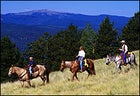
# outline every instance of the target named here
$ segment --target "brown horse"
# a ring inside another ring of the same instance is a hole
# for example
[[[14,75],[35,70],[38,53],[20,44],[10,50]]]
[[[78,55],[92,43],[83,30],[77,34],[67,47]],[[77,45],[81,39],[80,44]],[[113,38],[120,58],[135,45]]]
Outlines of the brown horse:
[[[42,85],[46,85],[45,84],[46,79],[48,84],[49,82],[49,72],[47,66],[41,65],[36,65],[38,68],[38,70],[34,72],[33,71],[32,78],[30,78],[28,70],[23,68],[17,67],[12,65],[10,68],[8,73],[9,77],[13,74],[15,74],[13,73],[17,74],[21,83],[22,88],[24,85],[24,81],[28,81],[27,82],[31,88],[31,85],[30,80],[34,78],[39,77],[41,78],[43,82]]]
[[[66,68],[70,68],[70,71],[73,73],[72,78],[72,82],[74,79],[75,76],[78,81],[79,81],[78,77],[77,76],[77,72],[80,72],[80,65],[79,61],[75,60],[76,61],[66,61],[62,60],[60,68],[60,71],[64,72],[62,71]],[[90,74],[92,77],[93,74],[96,75],[95,70],[95,68],[94,63],[92,59],[87,59],[87,64],[88,62],[89,67],[85,66],[83,68],[83,72],[86,70],[88,73],[88,78]]]

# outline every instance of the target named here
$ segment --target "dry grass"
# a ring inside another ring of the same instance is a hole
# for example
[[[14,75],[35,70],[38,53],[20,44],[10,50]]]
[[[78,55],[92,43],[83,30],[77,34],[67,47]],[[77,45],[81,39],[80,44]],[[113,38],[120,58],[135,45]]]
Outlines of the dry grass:
[[[80,80],[80,82],[76,80],[73,82],[70,81],[72,73],[68,70],[70,69],[63,70],[65,71],[63,73],[58,71],[59,72],[52,72],[50,75],[50,83],[45,85],[46,86],[40,86],[40,85],[42,82],[40,78],[33,79],[31,82],[35,87],[28,88],[27,85],[28,87],[27,83],[25,83],[25,87],[23,88],[22,89],[19,81],[13,83],[7,82],[9,83],[2,83],[1,86],[1,95],[92,95],[129,95],[139,95],[139,51],[134,51],[134,52],[136,56],[136,61],[138,65],[135,69],[130,69],[129,71],[130,66],[129,65],[125,66],[123,66],[123,72],[119,74],[114,74],[115,70],[115,64],[108,65],[110,66],[105,65],[105,58],[96,60],[94,61],[96,70],[96,75],[88,78],[87,80],[87,74],[86,72],[82,73],[78,73],[78,76]],[[125,70],[126,71],[129,70],[126,74]]]

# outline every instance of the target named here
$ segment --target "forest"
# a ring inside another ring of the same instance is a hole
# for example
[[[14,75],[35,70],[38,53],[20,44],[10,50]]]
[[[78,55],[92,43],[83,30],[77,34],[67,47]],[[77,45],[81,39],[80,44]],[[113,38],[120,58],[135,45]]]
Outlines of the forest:
[[[123,28],[122,30],[122,34],[118,35],[117,29],[113,27],[114,23],[115,22],[110,22],[109,16],[105,18],[100,25],[98,32],[95,32],[90,23],[86,25],[84,29],[82,29],[78,30],[78,26],[76,26],[72,24],[69,25],[66,30],[60,30],[57,34],[53,35],[53,36],[48,33],[50,32],[46,32],[40,37],[35,41],[29,44],[28,45],[28,49],[23,53],[21,53],[14,43],[10,40],[8,36],[1,38],[1,43],[0,47],[1,53],[1,82],[13,81],[17,79],[16,75],[11,78],[9,78],[7,74],[9,69],[12,64],[17,66],[26,68],[29,62],[29,58],[31,55],[34,59],[36,64],[43,64],[47,65],[50,71],[50,72],[57,71],[59,70],[61,61],[64,60],[73,60],[77,59],[75,58],[78,53],[79,48],[82,44],[86,53],[86,58],[90,58],[94,60],[97,59],[106,57],[107,54],[115,54],[119,52],[119,50],[118,50],[121,46],[120,40],[125,40],[127,44],[129,49],[128,50],[130,51],[139,50],[139,39],[140,25],[139,20],[140,16],[140,12],[138,12],[134,14],[134,15]]]

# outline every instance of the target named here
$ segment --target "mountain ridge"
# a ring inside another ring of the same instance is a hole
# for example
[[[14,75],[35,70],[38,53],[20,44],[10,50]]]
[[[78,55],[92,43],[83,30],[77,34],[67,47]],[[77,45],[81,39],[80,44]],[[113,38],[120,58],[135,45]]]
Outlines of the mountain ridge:
[[[118,32],[118,34],[121,34],[121,31],[122,29],[127,23],[130,18],[128,17],[112,15],[105,14],[97,15],[89,15],[70,13],[66,12],[62,12],[52,11],[47,9],[43,9],[41,10],[35,10],[22,12],[14,13],[2,14],[1,17],[1,24],[3,24],[5,25],[1,27],[2,29],[2,36],[9,35],[10,35],[11,39],[13,37],[12,41],[14,42],[18,42],[16,40],[18,36],[24,37],[24,35],[29,38],[25,38],[28,40],[19,39],[19,42],[25,42],[24,44],[30,43],[30,42],[35,40],[45,32],[47,32],[53,35],[60,31],[60,30],[64,30],[71,24],[75,25],[76,26],[80,29],[81,29],[85,28],[88,23],[90,23],[95,31],[97,32],[100,26],[100,25],[107,15],[109,17],[111,22],[114,22],[114,28],[116,28]],[[34,34],[38,34],[33,36],[36,36],[32,38],[35,38],[31,40],[28,35],[30,35],[30,33]],[[19,33],[20,31],[23,35],[19,35],[16,37],[13,36],[13,34]],[[18,49],[24,49],[25,47],[23,44],[23,48],[22,48],[18,46],[22,46],[18,43],[15,44],[20,48]],[[17,28],[18,30],[18,31],[16,30]],[[26,34],[23,33],[25,32]],[[8,25],[8,29],[7,27]],[[36,31],[37,30],[39,31]]]

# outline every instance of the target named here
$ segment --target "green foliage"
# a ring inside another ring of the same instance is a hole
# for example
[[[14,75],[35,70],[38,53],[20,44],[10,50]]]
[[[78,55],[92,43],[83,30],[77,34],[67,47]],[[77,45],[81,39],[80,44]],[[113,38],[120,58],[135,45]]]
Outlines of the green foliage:
[[[0,48],[1,52],[1,82],[8,81],[9,77],[8,79],[8,71],[11,65],[11,64],[16,65],[18,65],[18,62],[22,63],[23,62],[23,58],[22,58],[20,53],[18,49],[16,48],[15,44],[11,42],[8,36],[6,36],[1,39],[1,44]]]
[[[63,31],[62,30],[53,36],[51,38],[48,33],[44,33],[48,35],[46,35],[42,37],[41,37],[36,41],[30,44],[29,45],[29,50],[27,50],[25,54],[27,57],[32,56],[34,57],[36,62],[39,63],[47,64],[47,65],[51,71],[58,70],[59,70],[60,64],[62,60],[75,60],[75,57],[78,51],[78,49],[80,45],[79,43],[80,39],[80,32],[77,31],[77,27],[71,24],[68,28],[69,29],[67,29]]]
[[[81,45],[84,47],[86,53],[86,57],[89,58],[93,58],[93,56],[95,48],[95,44],[97,39],[97,36],[95,32],[92,28],[91,24],[88,24],[84,30],[82,32],[82,36],[80,40]]]
[[[25,54],[27,58],[27,60],[30,60],[28,58],[31,56],[33,56],[36,63],[42,63],[40,62],[45,63],[45,61],[43,60],[45,60],[48,49],[48,42],[50,41],[48,41],[50,37],[48,33],[47,32],[43,34],[45,35],[41,37],[39,37],[39,39],[34,42],[33,42],[28,45],[29,47],[29,48],[25,53]]]
[[[138,13],[134,13],[136,14],[131,18],[126,26],[125,25],[122,31],[122,33],[120,37],[120,40],[122,40],[122,39],[126,41],[127,45],[128,45],[129,51],[136,50],[140,49],[139,48],[139,39],[140,25],[140,21],[139,23],[140,19],[140,12],[136,12]]]
[[[59,70],[61,61],[64,60],[75,60],[75,57],[78,51],[79,45],[80,45],[79,42],[80,38],[79,40],[78,34],[79,34],[77,30],[77,27],[71,24],[68,28],[69,29],[67,29],[63,31],[61,31],[51,38],[50,42],[49,43],[49,49],[47,53],[47,58],[48,56],[47,62],[48,60],[49,68],[52,70]]]
[[[98,37],[95,48],[95,54],[94,54],[96,58],[100,58],[104,57],[108,54],[110,53],[113,54],[116,52],[118,46],[117,39],[117,32],[115,28],[113,28],[113,23],[110,22],[109,17],[106,17],[105,19],[100,26],[98,33]]]

